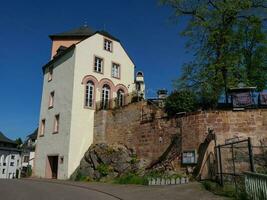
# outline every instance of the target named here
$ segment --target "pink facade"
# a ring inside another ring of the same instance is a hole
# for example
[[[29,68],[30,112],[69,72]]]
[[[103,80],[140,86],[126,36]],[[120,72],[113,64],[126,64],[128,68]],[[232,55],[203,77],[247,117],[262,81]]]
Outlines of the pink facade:
[[[53,58],[56,54],[59,47],[61,46],[70,47],[72,45],[77,43],[81,41],[81,39],[65,39],[61,38],[63,39],[53,39],[52,43],[51,58],[52,60]]]

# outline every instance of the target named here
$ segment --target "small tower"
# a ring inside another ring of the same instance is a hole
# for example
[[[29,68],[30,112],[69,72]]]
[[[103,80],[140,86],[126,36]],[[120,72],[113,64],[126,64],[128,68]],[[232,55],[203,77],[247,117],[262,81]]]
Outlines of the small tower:
[[[135,82],[136,88],[136,90],[139,98],[140,97],[145,98],[145,87],[144,76],[143,72],[139,71],[136,74]]]
[[[158,99],[166,99],[168,95],[168,91],[165,89],[161,89],[157,91]]]

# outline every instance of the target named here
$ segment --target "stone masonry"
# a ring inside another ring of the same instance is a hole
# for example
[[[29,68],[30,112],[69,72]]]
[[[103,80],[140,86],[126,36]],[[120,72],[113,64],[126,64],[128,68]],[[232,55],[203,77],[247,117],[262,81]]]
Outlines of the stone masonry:
[[[260,140],[266,140],[267,136],[267,109],[252,109],[254,110],[234,111],[214,111],[198,112],[189,114],[180,118],[182,137],[182,149],[197,149],[201,142],[203,142],[207,134],[209,128],[214,130],[217,138],[217,144],[221,144],[225,143],[225,139],[236,137],[244,138],[251,137],[253,145],[258,145]]]
[[[162,110],[155,107],[144,102],[138,102],[116,110],[102,111],[96,112],[94,124],[94,143],[122,144],[135,150],[138,157],[143,158],[149,161],[155,161],[164,153],[169,146],[174,135],[181,138],[181,150],[198,150],[201,143],[203,143],[208,133],[208,129],[213,129],[217,139],[217,144],[224,144],[226,139],[237,137],[244,138],[251,137],[253,145],[260,145],[260,141],[266,144],[267,140],[267,109],[256,109],[240,111],[224,111],[220,110],[214,111],[201,111],[192,113],[188,113],[183,116],[178,116],[175,118],[168,118]],[[212,144],[207,152],[212,152],[214,149],[214,142]]]
[[[130,148],[135,149],[136,153],[139,158],[143,158],[149,161],[152,161],[158,158],[166,149],[170,145],[172,136],[180,133],[177,123],[175,119],[168,119],[165,114],[162,110],[158,109],[153,106],[149,105],[145,102],[137,102],[120,109],[105,111],[99,111],[95,113],[94,130],[94,143],[121,144],[125,145]]]

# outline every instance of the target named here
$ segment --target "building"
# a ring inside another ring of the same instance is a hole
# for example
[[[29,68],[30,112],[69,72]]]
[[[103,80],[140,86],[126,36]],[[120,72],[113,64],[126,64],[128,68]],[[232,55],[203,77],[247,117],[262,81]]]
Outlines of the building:
[[[0,179],[9,179],[18,178],[20,177],[21,167],[21,151],[17,148],[17,144],[13,141],[8,138],[2,133],[0,131]]]
[[[36,129],[32,134],[28,135],[24,143],[23,142],[22,151],[22,175],[25,176],[29,175],[29,171],[31,171],[32,170],[34,166],[35,152],[35,148],[37,141],[38,129]]]
[[[95,31],[86,26],[82,27],[58,34],[51,35],[52,45],[51,59],[43,68],[44,77],[42,98],[40,114],[38,141],[36,148],[36,157],[34,171],[34,175],[38,177],[68,179],[78,166],[82,157],[93,141],[94,119],[94,114],[96,109],[107,109],[114,106],[114,98],[116,106],[122,106],[126,101],[126,97],[130,96],[134,93],[140,93],[140,91],[136,91],[135,66],[132,60],[123,47],[120,40],[105,31]],[[144,82],[140,82],[138,88],[144,89]],[[142,74],[138,73],[139,79]]]

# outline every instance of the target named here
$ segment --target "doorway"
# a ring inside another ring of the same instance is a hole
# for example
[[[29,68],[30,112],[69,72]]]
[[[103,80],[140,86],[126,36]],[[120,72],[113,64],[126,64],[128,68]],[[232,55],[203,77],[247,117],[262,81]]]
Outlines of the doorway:
[[[49,162],[47,162],[46,177],[48,178],[57,179],[58,169],[58,156],[48,156],[47,159],[48,157],[47,161]]]

